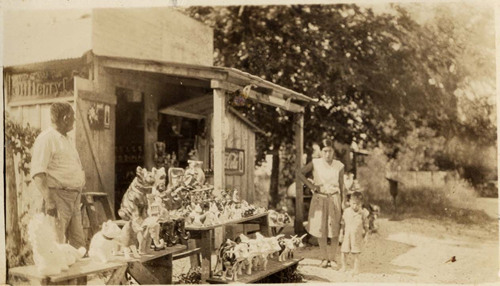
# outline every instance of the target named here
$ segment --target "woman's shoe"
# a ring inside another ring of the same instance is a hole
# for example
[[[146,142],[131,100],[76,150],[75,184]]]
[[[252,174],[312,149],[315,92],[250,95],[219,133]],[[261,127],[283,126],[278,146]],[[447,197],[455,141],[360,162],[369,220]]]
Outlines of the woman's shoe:
[[[338,266],[336,262],[332,260],[331,262],[330,260],[330,267],[333,269],[337,270],[338,268]]]
[[[329,261],[328,261],[324,259],[323,259],[319,265],[319,266],[323,268],[327,268],[328,264]]]

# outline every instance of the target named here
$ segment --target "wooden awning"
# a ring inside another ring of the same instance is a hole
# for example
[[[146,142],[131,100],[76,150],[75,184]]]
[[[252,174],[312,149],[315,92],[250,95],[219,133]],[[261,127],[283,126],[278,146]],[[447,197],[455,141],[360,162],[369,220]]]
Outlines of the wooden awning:
[[[180,103],[163,108],[159,109],[159,113],[175,116],[179,116],[187,118],[196,119],[202,119],[206,117],[213,112],[213,94],[207,94],[207,95],[194,98],[184,101]],[[252,130],[258,133],[265,134],[265,132],[257,126],[242,114],[234,108],[229,106],[227,110],[238,118],[244,123]]]
[[[222,89],[230,92],[239,91],[244,91],[247,96],[254,100],[268,105],[275,106],[294,113],[303,112],[305,104],[318,102],[315,100],[305,95],[275,84],[253,75],[233,68],[197,65],[136,59],[114,57],[100,56],[96,55],[101,66],[113,69],[163,74],[176,79],[180,84],[184,83],[195,82],[199,85],[205,85],[213,89]],[[177,112],[183,109],[186,104],[196,104],[196,100],[192,102],[180,103],[180,106],[169,107],[165,112]]]

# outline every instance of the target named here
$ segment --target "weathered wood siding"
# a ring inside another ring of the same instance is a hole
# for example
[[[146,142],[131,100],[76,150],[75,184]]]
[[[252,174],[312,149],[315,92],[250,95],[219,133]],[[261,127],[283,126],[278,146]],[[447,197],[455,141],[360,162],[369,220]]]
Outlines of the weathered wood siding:
[[[132,9],[94,9],[92,15],[92,44],[95,54],[101,55],[156,60],[194,64],[213,65],[213,32],[211,28],[171,8],[134,8]]]
[[[229,133],[225,142],[226,148],[233,148],[245,150],[245,169],[243,175],[226,174],[226,187],[236,187],[240,192],[240,197],[251,203],[254,199],[254,167],[255,145],[255,133],[243,122],[230,112],[228,111],[226,114],[229,127],[226,129]]]

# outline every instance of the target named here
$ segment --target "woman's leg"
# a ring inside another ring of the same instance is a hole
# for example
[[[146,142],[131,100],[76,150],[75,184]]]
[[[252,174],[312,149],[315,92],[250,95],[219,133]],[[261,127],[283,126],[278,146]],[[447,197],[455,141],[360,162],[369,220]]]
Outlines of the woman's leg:
[[[337,268],[336,257],[336,255],[338,247],[338,241],[339,237],[338,236],[336,237],[331,238],[331,244],[329,245],[327,245],[327,259],[332,262],[331,263],[332,268]]]
[[[320,255],[322,259],[322,261],[320,265],[322,267],[326,267],[327,265],[328,258],[327,251],[328,246],[327,243],[327,238],[326,236],[324,237],[317,237],[320,250]]]

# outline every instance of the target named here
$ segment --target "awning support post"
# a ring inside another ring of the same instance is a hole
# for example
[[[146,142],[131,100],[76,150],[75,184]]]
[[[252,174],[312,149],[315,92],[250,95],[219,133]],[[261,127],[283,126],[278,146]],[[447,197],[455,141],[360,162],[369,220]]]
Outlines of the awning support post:
[[[225,183],[225,170],[224,161],[225,143],[224,136],[225,124],[227,124],[225,121],[226,116],[225,115],[225,90],[221,89],[213,89],[213,108],[214,113],[213,118],[213,134],[214,146],[213,150],[214,154],[214,191],[217,193],[224,189]]]

